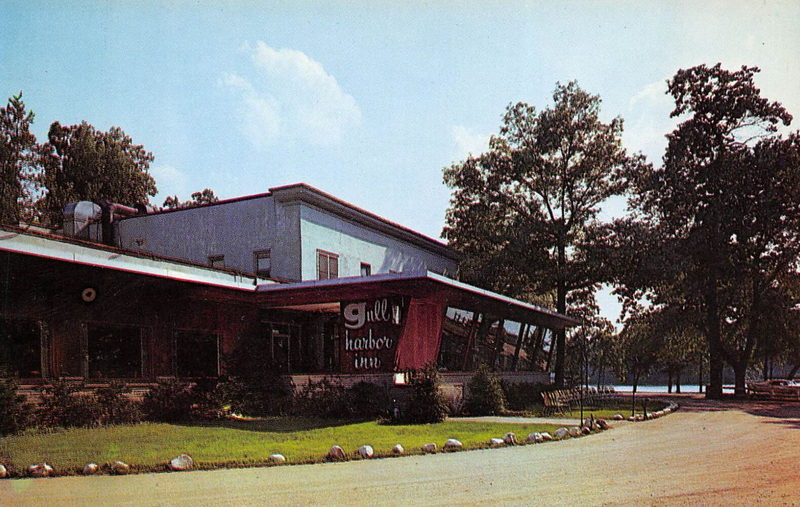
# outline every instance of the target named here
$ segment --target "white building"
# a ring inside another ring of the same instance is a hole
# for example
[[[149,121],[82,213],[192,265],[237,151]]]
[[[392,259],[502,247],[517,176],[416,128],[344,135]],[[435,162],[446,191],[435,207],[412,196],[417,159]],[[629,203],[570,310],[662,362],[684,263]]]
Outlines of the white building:
[[[225,200],[214,203],[123,218],[116,223],[115,240],[118,246],[256,274],[260,276],[285,281],[296,281],[406,272],[423,273],[428,271],[455,278],[458,260],[457,254],[443,243],[399,225],[305,184],[294,184],[270,189],[267,193]]]

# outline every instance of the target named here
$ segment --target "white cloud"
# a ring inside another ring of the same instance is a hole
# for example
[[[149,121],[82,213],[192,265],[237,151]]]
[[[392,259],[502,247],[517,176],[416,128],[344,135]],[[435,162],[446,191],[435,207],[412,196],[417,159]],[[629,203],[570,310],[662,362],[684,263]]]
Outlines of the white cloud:
[[[457,157],[461,158],[465,158],[469,155],[478,155],[488,150],[491,134],[480,133],[474,130],[461,125],[456,125],[451,128],[451,134],[456,146],[457,152]]]
[[[631,152],[640,151],[646,155],[649,161],[658,164],[667,145],[665,135],[674,129],[677,124],[677,119],[668,117],[674,106],[672,98],[667,92],[667,77],[646,85],[629,100],[628,110],[625,116],[625,128],[623,134],[623,141],[627,149]]]
[[[279,105],[275,99],[266,93],[259,93],[247,79],[234,74],[226,74],[222,82],[227,86],[241,93],[241,102],[238,114],[240,118],[242,131],[245,136],[254,146],[263,148],[269,145],[278,137],[281,127],[281,120],[279,112]]]
[[[243,50],[250,54],[255,71],[250,79],[234,74],[226,74],[221,83],[239,94],[241,99],[240,110],[241,127],[244,134],[255,146],[265,147],[283,139],[296,139],[315,145],[329,146],[339,144],[350,130],[361,123],[361,111],[353,97],[344,91],[333,76],[327,72],[321,64],[300,51],[292,49],[275,49],[260,41],[253,46],[246,44]]]

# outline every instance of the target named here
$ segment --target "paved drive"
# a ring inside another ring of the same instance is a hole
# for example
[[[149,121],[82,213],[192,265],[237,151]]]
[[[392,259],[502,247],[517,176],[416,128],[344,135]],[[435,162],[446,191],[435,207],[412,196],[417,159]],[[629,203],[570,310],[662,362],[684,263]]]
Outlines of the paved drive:
[[[231,505],[254,504],[474,504],[487,502],[506,504],[758,504],[800,504],[800,403],[785,407],[769,403],[712,403],[683,397],[681,411],[661,419],[640,423],[622,423],[612,430],[591,437],[532,446],[344,463],[183,473],[0,481],[0,503],[48,505],[90,504]]]

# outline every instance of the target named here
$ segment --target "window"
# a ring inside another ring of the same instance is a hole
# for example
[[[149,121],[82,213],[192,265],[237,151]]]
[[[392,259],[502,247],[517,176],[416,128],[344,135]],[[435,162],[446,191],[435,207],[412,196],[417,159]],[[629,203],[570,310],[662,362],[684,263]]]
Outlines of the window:
[[[264,249],[266,250],[254,251],[254,271],[257,276],[266,277],[270,277],[271,271],[271,249]]]
[[[209,265],[214,268],[225,268],[224,255],[214,255],[208,257]]]
[[[176,372],[178,377],[215,377],[219,375],[218,338],[216,334],[199,331],[182,331],[175,332],[175,350]]]
[[[318,275],[317,279],[321,280],[338,278],[338,255],[321,250],[317,250],[317,265]]]
[[[4,369],[7,373],[20,378],[42,377],[41,344],[41,334],[39,326],[35,321],[23,320],[12,320],[0,319],[0,369]]]
[[[500,371],[534,371],[546,369],[543,360],[549,345],[546,341],[552,333],[549,329],[531,324],[497,318],[456,308],[448,307],[443,321],[438,362],[439,369],[446,371],[473,371],[482,363]]]
[[[371,265],[367,263],[361,263],[360,266],[360,275],[363,276],[370,276],[371,274]]]
[[[100,325],[89,325],[87,330],[88,346],[88,378],[136,378],[141,377],[142,346],[140,329],[133,327],[124,327]]]

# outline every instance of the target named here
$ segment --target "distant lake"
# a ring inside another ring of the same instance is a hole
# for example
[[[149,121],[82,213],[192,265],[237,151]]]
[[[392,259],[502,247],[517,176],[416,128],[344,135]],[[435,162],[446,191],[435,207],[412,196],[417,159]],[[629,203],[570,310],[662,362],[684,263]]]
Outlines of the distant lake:
[[[667,393],[668,390],[666,385],[639,385],[637,388],[637,393]],[[698,384],[681,384],[681,393],[696,393],[700,392]],[[614,389],[619,392],[633,392],[633,386],[629,385],[615,385]],[[729,386],[725,385],[722,392],[728,392],[733,393],[733,386]],[[672,392],[675,393],[674,385]]]

